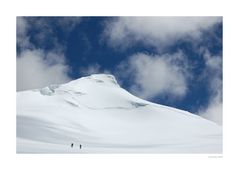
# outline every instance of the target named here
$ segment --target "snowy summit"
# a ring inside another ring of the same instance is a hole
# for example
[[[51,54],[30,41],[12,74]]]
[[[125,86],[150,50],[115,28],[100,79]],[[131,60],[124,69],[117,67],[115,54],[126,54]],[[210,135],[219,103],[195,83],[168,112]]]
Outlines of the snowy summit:
[[[139,98],[131,94],[119,86],[114,76],[106,74],[95,74],[90,76],[78,79],[65,84],[57,85],[53,85],[40,89],[17,92],[17,152],[20,153],[222,153],[222,128],[214,123],[201,117],[188,112],[173,108],[149,102]]]

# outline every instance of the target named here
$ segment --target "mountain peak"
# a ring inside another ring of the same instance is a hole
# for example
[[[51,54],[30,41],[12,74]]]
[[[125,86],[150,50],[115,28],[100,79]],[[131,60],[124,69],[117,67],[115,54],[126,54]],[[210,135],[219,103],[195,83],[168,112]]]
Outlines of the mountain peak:
[[[100,81],[105,82],[110,82],[116,84],[118,84],[115,77],[113,75],[109,74],[93,74],[87,77],[89,77],[89,78]]]
[[[73,84],[81,84],[83,82],[87,82],[96,83],[107,85],[111,85],[119,87],[119,83],[118,85],[116,78],[113,75],[109,74],[92,74],[92,75],[84,77],[82,77],[78,79],[74,80],[68,83]]]

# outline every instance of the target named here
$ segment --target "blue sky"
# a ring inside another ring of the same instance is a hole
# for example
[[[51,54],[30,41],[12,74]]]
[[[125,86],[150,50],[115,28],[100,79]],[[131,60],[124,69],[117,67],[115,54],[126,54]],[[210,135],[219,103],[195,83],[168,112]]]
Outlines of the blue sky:
[[[17,17],[17,91],[44,87],[50,84],[59,83],[63,83],[77,78],[95,73],[109,73],[114,75],[122,87],[129,91],[135,95],[153,102],[170,106],[185,110],[197,114],[221,124],[222,124],[222,17]]]

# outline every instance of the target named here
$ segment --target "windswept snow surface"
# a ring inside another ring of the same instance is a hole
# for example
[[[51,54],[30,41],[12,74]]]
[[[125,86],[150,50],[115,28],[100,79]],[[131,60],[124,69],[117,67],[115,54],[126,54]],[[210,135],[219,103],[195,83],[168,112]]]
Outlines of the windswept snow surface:
[[[222,153],[222,128],[214,123],[191,113],[173,108],[149,102],[136,97],[120,87],[115,79],[113,75],[99,74],[88,76],[60,85],[53,85],[40,89],[17,92],[17,153]],[[79,147],[80,143],[82,146],[81,150]],[[73,142],[73,147],[70,146]]]

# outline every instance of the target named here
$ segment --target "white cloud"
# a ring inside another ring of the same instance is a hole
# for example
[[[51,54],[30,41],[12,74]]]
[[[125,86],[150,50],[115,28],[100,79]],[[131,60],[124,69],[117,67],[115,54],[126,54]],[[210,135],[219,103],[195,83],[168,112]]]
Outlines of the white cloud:
[[[146,44],[149,44],[155,47],[160,48],[171,44],[181,38],[189,37],[194,38],[199,38],[202,31],[207,29],[213,26],[213,25],[222,21],[222,17],[121,17],[107,23],[106,28],[104,34],[108,40],[109,45],[118,47],[119,46],[124,48],[126,47],[130,47],[133,43],[138,42],[142,42]]]
[[[208,49],[204,49],[203,51],[203,55],[206,65],[208,68],[209,69],[216,72],[213,73],[215,74],[220,74],[222,69],[222,57],[220,56],[212,56]]]
[[[205,70],[205,75],[209,74],[210,73],[209,89],[211,94],[210,99],[210,101],[207,107],[206,108],[202,108],[199,112],[199,114],[203,117],[207,119],[215,122],[220,125],[222,125],[222,113],[223,115],[222,107],[222,81],[221,77],[222,71],[222,57],[220,56],[212,56],[208,49],[204,48],[203,51],[203,58],[204,56],[206,66],[207,66]]]
[[[50,53],[45,53],[44,51],[40,50],[26,50],[20,54],[17,58],[17,91],[20,91],[30,89],[40,88],[46,86],[50,84],[55,84],[62,83],[66,82],[70,80],[68,76],[67,75],[68,68],[65,64],[64,66],[63,58],[60,60],[52,60],[52,56],[56,55],[58,54]]]
[[[204,109],[200,111],[200,115],[205,118],[209,120],[213,121],[218,124],[221,125],[222,125],[222,113],[223,115],[222,106],[222,101],[221,97],[222,97],[220,92],[218,93],[214,96],[212,98],[207,108]]]
[[[171,55],[167,54],[159,56],[160,55],[148,55],[143,53],[139,53],[134,55],[130,57],[129,61],[122,63],[119,67],[122,72],[129,77],[133,78],[134,84],[131,88],[132,92],[139,96],[147,99],[152,98],[161,94],[169,94],[173,96],[178,98],[183,97],[186,93],[187,89],[185,67],[177,65],[175,61],[181,61],[184,55],[180,52]]]

